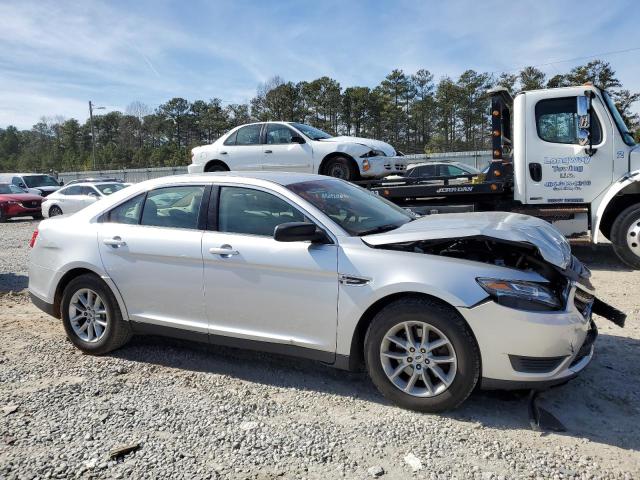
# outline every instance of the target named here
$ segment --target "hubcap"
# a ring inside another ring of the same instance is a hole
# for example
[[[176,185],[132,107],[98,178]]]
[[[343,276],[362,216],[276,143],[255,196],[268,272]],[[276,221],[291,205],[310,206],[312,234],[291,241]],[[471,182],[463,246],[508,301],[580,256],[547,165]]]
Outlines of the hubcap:
[[[627,243],[630,249],[635,255],[640,256],[640,219],[636,219],[630,226],[627,233]]]
[[[92,343],[99,341],[105,333],[109,321],[109,317],[105,304],[99,295],[91,289],[84,288],[75,292],[71,299],[69,306],[69,317],[71,326],[75,334],[84,341]]]
[[[407,394],[418,397],[431,397],[441,394],[453,383],[457,370],[457,358],[452,343],[441,331],[429,324],[417,321],[399,323],[389,330],[384,337],[380,349],[380,358],[383,369],[389,380],[395,387]]]
[[[347,178],[348,174],[347,170],[345,166],[341,164],[333,164],[330,169],[329,174],[331,176],[336,178],[343,179]]]

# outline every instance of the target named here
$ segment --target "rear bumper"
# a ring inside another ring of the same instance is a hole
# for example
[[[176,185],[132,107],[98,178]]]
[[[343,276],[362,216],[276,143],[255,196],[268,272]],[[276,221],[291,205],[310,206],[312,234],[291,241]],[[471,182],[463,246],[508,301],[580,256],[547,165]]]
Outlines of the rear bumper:
[[[53,304],[47,302],[31,292],[29,292],[30,298],[32,303],[38,308],[45,313],[49,315],[58,318]]]
[[[192,164],[188,165],[188,172],[189,174],[196,173],[203,173],[204,171],[204,164]]]

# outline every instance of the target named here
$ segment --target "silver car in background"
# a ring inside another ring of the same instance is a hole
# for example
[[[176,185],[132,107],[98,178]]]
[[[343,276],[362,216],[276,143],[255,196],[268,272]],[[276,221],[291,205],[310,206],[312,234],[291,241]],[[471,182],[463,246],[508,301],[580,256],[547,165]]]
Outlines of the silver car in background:
[[[439,411],[457,407],[479,383],[484,388],[539,388],[568,381],[592,360],[596,330],[590,314],[595,299],[588,272],[571,254],[567,241],[550,225],[534,217],[508,213],[479,213],[440,215],[419,218],[370,193],[342,180],[310,174],[264,172],[185,175],[149,180],[120,191],[70,217],[43,221],[33,236],[28,285],[33,302],[44,311],[62,320],[69,339],[82,351],[100,355],[123,346],[133,334],[153,333],[309,358],[344,369],[357,370],[363,363],[378,389],[399,406],[424,411]]]

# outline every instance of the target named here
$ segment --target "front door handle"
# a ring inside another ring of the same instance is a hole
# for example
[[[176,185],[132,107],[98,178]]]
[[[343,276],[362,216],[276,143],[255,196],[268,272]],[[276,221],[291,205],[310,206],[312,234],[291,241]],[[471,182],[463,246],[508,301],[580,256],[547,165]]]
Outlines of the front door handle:
[[[542,167],[540,163],[533,162],[535,163],[529,163],[529,170],[531,179],[535,182],[540,182],[542,178]]]
[[[227,155],[227,152],[225,151],[221,151],[220,154],[223,155]]]
[[[103,243],[108,246],[113,246],[111,247],[118,248],[124,246],[126,246],[126,242],[122,240],[120,236],[114,236],[113,238],[109,239],[103,239]]]
[[[264,153],[269,153],[269,154],[274,152],[271,151],[273,150],[265,150]]]
[[[228,258],[232,256],[239,255],[238,251],[233,249],[231,245],[225,244],[218,248],[214,247],[209,249],[209,253],[216,255],[219,255],[224,258]]]

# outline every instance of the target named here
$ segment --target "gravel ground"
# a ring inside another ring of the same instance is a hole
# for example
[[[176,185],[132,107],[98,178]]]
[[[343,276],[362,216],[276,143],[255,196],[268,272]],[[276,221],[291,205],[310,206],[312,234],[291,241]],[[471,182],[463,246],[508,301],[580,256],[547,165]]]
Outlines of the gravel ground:
[[[445,415],[427,415],[401,410],[382,399],[365,375],[337,371],[317,363],[155,337],[136,338],[123,349],[101,358],[84,355],[65,340],[61,323],[35,310],[23,293],[0,293],[0,478],[225,478],[236,479],[305,478],[314,479],[353,478],[565,478],[640,478],[640,377],[639,356],[640,273],[621,268],[608,247],[576,251],[594,271],[594,282],[602,297],[629,313],[628,326],[623,330],[601,319],[597,354],[591,366],[574,382],[542,394],[540,403],[562,420],[569,431],[562,434],[541,434],[529,430],[525,397],[521,394],[475,392],[460,409]],[[0,291],[18,290],[25,285],[26,246],[35,223],[26,221],[0,225]],[[111,449],[129,445],[133,451],[110,458]]]

